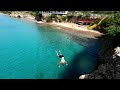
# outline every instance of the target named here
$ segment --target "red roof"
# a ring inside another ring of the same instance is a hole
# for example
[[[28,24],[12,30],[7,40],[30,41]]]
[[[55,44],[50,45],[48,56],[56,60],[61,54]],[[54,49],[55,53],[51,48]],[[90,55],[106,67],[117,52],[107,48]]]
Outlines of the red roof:
[[[91,23],[95,21],[96,20],[80,20],[77,22],[87,22]]]

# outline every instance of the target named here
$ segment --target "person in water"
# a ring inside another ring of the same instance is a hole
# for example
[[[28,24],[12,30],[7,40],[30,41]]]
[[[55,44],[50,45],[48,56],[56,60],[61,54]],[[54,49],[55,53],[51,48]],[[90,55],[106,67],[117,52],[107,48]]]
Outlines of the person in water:
[[[64,58],[64,57],[60,51],[59,49],[60,54],[59,56],[57,51],[56,50],[56,54],[61,60],[58,64],[58,65],[60,69],[60,64],[65,65],[65,64],[68,65]]]

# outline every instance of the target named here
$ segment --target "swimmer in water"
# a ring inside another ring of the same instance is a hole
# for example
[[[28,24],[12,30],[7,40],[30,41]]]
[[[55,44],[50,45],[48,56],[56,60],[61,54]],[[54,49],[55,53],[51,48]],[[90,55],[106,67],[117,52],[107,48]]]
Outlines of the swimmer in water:
[[[64,57],[60,51],[59,49],[60,54],[59,56],[57,51],[56,50],[56,54],[61,60],[58,64],[59,69],[60,68],[60,64],[65,65],[66,64],[67,65],[69,64],[65,61]]]

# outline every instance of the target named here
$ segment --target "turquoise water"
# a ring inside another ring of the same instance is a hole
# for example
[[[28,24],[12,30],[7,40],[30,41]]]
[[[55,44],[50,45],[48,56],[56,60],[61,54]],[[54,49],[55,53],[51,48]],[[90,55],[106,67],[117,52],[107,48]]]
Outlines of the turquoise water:
[[[62,30],[53,28],[54,27],[46,26],[42,26],[30,21],[14,18],[8,17],[10,16],[0,15],[0,79],[68,79],[66,78],[71,79],[76,78],[82,73],[80,72],[88,73],[92,72],[95,69],[96,65],[96,57],[99,49],[99,45],[97,40],[93,40],[83,37],[75,37],[75,36],[68,33],[66,33]],[[65,57],[65,58],[69,65],[67,66],[62,66],[58,68],[59,59],[56,55],[55,50],[61,50],[61,51]]]

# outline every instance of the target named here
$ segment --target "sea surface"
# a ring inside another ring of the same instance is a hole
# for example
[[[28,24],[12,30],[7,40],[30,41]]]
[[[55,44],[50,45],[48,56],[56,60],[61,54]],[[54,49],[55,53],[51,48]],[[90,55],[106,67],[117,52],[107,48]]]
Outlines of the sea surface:
[[[77,37],[73,34],[74,35],[65,32],[62,30],[55,28],[51,26],[43,26],[34,22],[27,20],[16,18],[8,17],[10,16],[0,14],[0,79],[77,79],[81,73],[90,73],[95,69],[96,65],[96,59],[98,55],[99,49],[100,47],[99,40],[96,39],[92,39],[84,37]],[[58,64],[60,60],[56,55],[55,50],[60,50],[64,56],[66,61],[68,62],[68,66],[64,65],[66,66],[61,65],[59,69]]]

